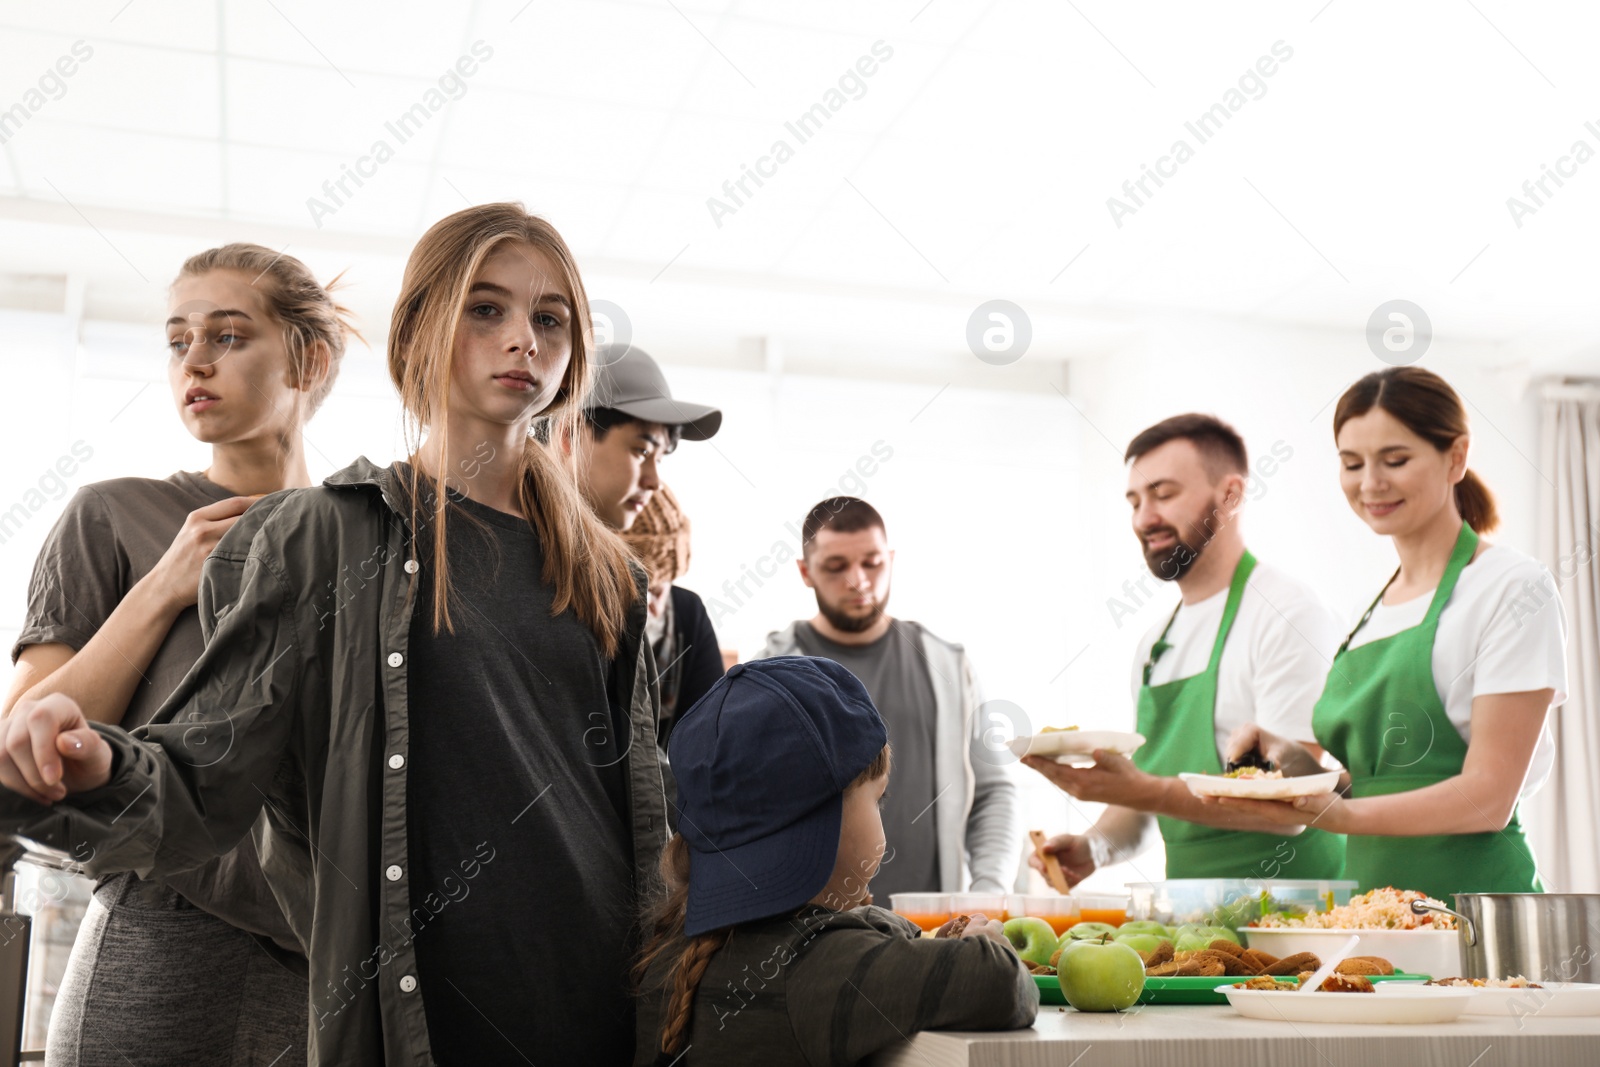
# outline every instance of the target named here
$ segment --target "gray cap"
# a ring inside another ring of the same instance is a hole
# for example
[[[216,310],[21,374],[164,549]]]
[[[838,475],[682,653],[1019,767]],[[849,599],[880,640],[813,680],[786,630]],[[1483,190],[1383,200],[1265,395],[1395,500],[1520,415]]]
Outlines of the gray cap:
[[[594,354],[595,382],[585,404],[585,409],[610,408],[644,421],[682,428],[682,438],[690,440],[705,440],[716,434],[722,421],[722,412],[717,408],[675,400],[660,367],[653,358],[636,346],[619,344],[603,346]]]

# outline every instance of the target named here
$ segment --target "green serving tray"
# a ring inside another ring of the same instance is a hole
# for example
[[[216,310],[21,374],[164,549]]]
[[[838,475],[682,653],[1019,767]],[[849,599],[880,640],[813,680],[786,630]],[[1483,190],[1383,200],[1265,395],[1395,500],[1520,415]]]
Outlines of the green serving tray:
[[[1246,980],[1235,976],[1219,977],[1165,977],[1147,978],[1144,989],[1139,998],[1140,1004],[1227,1004],[1223,988]],[[1039,990],[1041,1005],[1066,1005],[1057,976],[1035,975],[1034,980]],[[1369,976],[1373,982],[1391,981],[1427,981],[1431,976],[1425,975],[1397,973],[1390,976]]]

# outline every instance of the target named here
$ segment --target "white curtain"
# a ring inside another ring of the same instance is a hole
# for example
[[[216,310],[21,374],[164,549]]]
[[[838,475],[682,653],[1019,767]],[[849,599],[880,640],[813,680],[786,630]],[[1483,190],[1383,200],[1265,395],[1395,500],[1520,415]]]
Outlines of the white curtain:
[[[1568,700],[1549,717],[1557,748],[1556,764],[1547,784],[1528,802],[1529,831],[1547,891],[1600,893],[1600,383],[1549,383],[1543,386],[1540,469],[1552,485],[1541,481],[1539,511],[1539,555],[1558,583],[1568,629]]]

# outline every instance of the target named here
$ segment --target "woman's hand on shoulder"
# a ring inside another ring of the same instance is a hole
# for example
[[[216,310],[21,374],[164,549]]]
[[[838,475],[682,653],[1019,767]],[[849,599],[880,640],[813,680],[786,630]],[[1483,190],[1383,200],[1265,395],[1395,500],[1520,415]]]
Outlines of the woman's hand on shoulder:
[[[227,532],[260,496],[234,496],[191,511],[173,541],[146,579],[173,610],[180,611],[197,603],[200,579],[204,562]]]

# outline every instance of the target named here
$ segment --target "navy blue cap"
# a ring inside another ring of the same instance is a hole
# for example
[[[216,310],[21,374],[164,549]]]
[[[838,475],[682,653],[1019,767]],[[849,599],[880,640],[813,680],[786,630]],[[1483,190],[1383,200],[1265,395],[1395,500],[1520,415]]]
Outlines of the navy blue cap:
[[[888,741],[884,724],[862,683],[843,666],[825,658],[793,656],[736,664],[674,725],[668,755],[678,791],[678,829],[691,847],[691,865],[685,933],[689,936],[797,909],[822,891],[831,877],[838,851],[844,790],[875,760]]]

